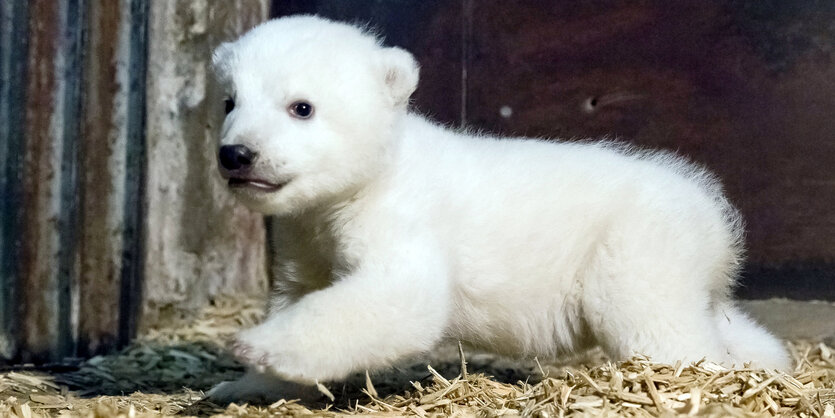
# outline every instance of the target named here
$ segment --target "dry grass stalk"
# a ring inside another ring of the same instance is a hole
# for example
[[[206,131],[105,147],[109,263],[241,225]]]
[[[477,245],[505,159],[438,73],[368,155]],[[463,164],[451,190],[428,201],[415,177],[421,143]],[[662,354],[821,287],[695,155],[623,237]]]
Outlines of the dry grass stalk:
[[[216,344],[237,330],[257,322],[263,307],[256,299],[221,299],[202,311],[188,315],[174,311],[149,328],[137,342],[116,355],[92,358],[73,372],[46,374],[14,371],[0,374],[0,416],[27,417],[58,416],[109,417],[151,417],[185,415],[236,417],[372,415],[377,416],[520,416],[543,417],[580,416],[704,416],[709,417],[790,416],[835,418],[835,358],[832,347],[820,342],[795,341],[789,345],[798,367],[792,375],[753,369],[729,370],[711,363],[661,365],[640,357],[618,364],[599,361],[592,365],[569,368],[544,367],[537,361],[529,367],[501,365],[488,356],[472,355],[467,359],[461,346],[449,358],[431,361],[435,367],[422,365],[426,379],[420,379],[419,368],[412,382],[399,382],[386,375],[370,376],[366,373],[354,379],[356,384],[321,386],[323,401],[308,403],[285,399],[269,405],[238,405],[218,406],[202,400],[203,391],[213,384],[239,376],[244,370]],[[529,381],[514,380],[507,376],[528,377]]]

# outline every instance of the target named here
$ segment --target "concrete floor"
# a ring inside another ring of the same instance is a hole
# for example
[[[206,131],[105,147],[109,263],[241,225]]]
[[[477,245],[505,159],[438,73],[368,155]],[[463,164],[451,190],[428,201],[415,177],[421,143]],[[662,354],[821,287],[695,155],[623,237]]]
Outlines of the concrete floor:
[[[818,301],[798,301],[782,299],[770,299],[766,300],[756,300],[740,301],[741,307],[748,312],[763,325],[782,338],[791,339],[805,339],[824,340],[830,345],[835,345],[835,303]]]

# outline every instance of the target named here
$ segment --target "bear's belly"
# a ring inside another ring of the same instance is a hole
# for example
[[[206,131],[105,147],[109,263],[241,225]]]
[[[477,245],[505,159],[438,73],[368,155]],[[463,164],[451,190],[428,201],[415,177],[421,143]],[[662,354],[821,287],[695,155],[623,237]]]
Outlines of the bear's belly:
[[[491,295],[480,294],[478,298],[474,298],[472,292],[460,291],[455,296],[454,308],[447,333],[449,337],[462,341],[475,348],[512,357],[538,357],[542,359],[555,359],[566,353],[571,353],[594,346],[593,339],[581,315],[577,299],[565,295],[551,294],[529,295],[518,298],[510,292],[501,292]]]

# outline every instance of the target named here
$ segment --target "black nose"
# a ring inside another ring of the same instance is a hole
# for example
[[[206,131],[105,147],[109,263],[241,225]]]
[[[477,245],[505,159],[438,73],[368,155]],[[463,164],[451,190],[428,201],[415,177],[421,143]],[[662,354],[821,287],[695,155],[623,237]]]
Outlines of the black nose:
[[[222,167],[230,171],[239,170],[247,168],[253,163],[257,154],[246,146],[242,145],[223,145],[219,151],[219,160]]]

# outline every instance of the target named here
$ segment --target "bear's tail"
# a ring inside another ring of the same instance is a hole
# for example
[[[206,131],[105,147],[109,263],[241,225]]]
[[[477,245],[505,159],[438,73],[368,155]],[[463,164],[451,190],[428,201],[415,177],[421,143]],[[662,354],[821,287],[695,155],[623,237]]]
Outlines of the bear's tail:
[[[767,369],[771,370],[775,369],[785,372],[791,372],[793,368],[791,359],[783,342],[759,325],[745,313],[728,301],[717,305],[715,313],[719,331],[729,355],[735,361],[735,367],[741,367],[746,363],[751,363],[752,367]]]

